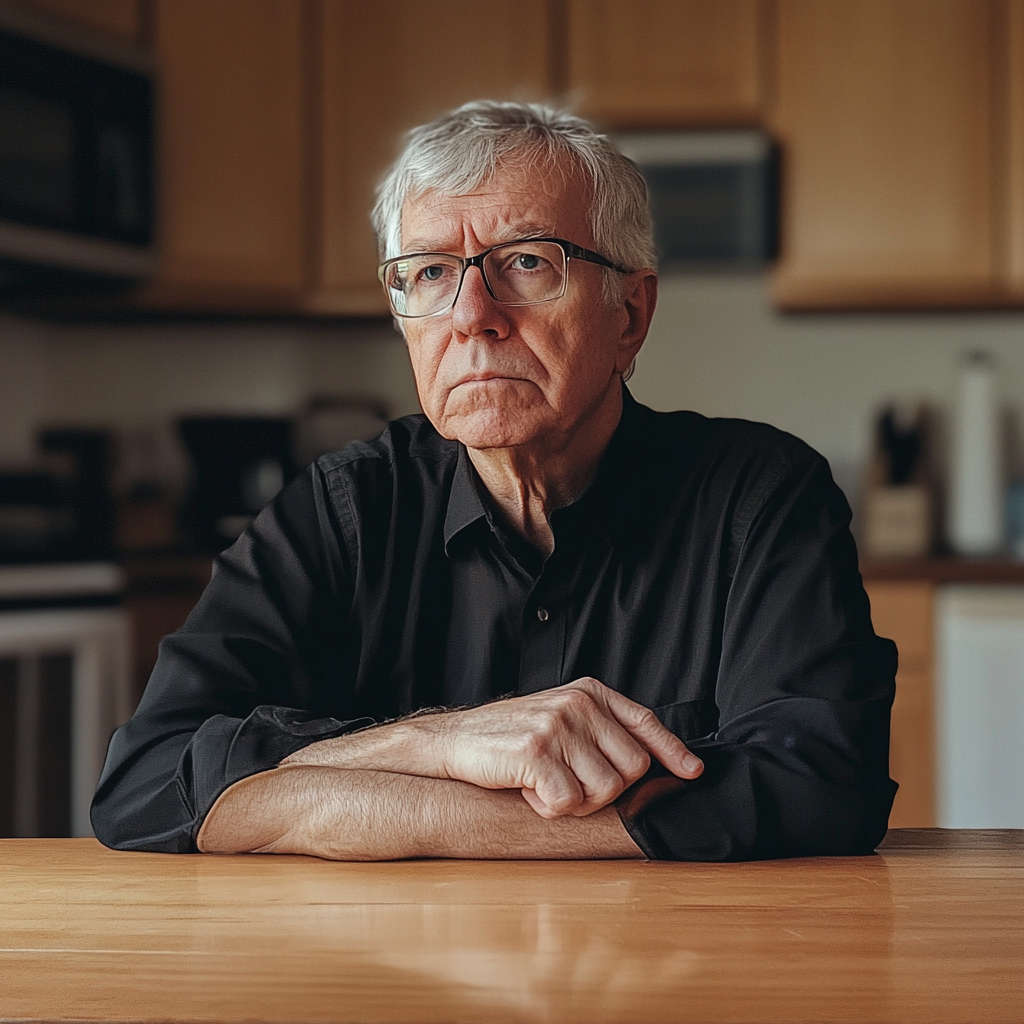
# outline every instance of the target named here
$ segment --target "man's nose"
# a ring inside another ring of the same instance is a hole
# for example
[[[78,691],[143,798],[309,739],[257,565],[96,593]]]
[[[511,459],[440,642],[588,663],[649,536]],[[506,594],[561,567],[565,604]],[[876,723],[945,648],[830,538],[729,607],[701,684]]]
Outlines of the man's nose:
[[[452,312],[454,330],[468,337],[487,336],[500,339],[508,334],[510,324],[506,307],[491,296],[479,267],[474,266],[467,268]]]

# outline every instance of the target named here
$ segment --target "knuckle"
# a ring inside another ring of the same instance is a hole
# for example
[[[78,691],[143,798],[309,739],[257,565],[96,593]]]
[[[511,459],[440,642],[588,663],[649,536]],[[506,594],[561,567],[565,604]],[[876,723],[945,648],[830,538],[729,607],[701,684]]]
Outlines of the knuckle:
[[[648,753],[642,749],[638,749],[629,753],[624,759],[623,770],[630,782],[634,781],[646,773],[649,768],[651,763],[651,759]]]
[[[594,809],[605,806],[615,800],[625,788],[622,779],[618,777],[612,778],[610,777],[594,788],[587,801]]]
[[[560,694],[558,700],[558,705],[562,711],[567,711],[573,713],[582,713],[588,710],[593,706],[593,702],[591,698],[585,691],[578,689],[567,690]]]
[[[645,731],[661,729],[661,724],[659,719],[651,709],[636,704],[634,712],[635,721],[637,726]]]

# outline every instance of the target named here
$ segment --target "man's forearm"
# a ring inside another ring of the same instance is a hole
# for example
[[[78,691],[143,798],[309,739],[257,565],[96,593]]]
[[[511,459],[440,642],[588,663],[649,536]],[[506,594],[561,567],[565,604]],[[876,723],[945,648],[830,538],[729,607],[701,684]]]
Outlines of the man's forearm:
[[[483,789],[463,782],[373,771],[294,765],[251,776],[227,789],[209,812],[197,839],[203,852],[257,852],[307,854],[339,860],[385,860],[418,857],[525,859],[637,858],[642,856],[611,806],[584,817],[566,816],[549,821],[536,814],[516,791]]]

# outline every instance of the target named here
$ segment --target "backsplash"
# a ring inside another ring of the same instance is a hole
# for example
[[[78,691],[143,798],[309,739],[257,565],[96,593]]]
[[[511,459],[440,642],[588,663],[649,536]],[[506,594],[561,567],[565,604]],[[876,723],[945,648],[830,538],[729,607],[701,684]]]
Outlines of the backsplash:
[[[659,409],[690,408],[712,415],[739,416],[769,422],[797,434],[829,458],[839,481],[855,498],[860,471],[869,453],[871,424],[878,408],[888,399],[925,399],[943,413],[953,406],[958,356],[970,349],[988,350],[996,361],[1001,399],[1012,409],[1024,409],[1024,313],[785,315],[772,310],[766,278],[759,274],[663,276],[656,319],[630,386],[638,399]],[[385,322],[312,325],[237,323],[64,326],[0,317],[0,462],[28,460],[40,423],[112,427],[129,445],[142,443],[158,453],[169,476],[183,472],[170,424],[179,415],[218,412],[278,414],[297,412],[311,394],[347,393],[381,398],[395,416],[417,411],[418,405],[402,338]]]

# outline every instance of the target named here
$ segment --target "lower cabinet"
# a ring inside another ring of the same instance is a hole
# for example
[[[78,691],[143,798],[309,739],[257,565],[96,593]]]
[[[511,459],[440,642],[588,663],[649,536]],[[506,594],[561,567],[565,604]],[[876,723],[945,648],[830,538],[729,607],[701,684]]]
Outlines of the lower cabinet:
[[[929,581],[866,580],[865,585],[871,604],[872,620],[876,634],[893,640],[899,649],[899,668],[896,681],[896,695],[892,711],[892,727],[890,747],[890,775],[900,786],[890,818],[890,827],[934,827],[936,823],[935,725],[936,721],[934,642],[935,603],[936,585]]]

